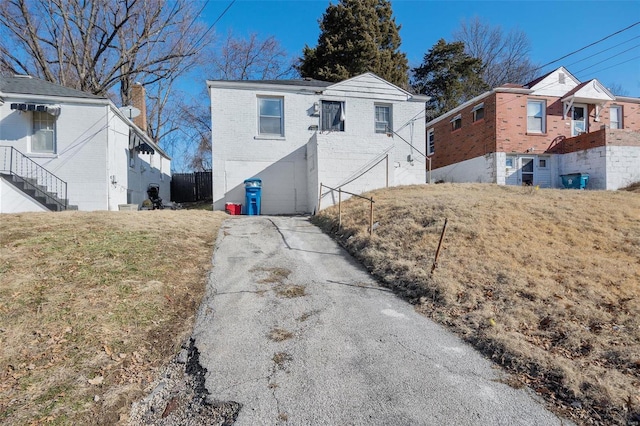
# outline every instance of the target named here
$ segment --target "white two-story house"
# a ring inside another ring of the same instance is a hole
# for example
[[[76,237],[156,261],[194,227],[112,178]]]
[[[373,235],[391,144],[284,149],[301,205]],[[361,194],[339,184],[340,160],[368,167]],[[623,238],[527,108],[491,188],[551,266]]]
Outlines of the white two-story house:
[[[245,179],[256,178],[262,179],[261,214],[283,214],[312,213],[337,202],[337,189],[357,194],[386,186],[425,183],[425,153],[424,114],[427,97],[412,94],[371,73],[366,73],[338,83],[331,83],[309,79],[262,81],[207,81],[211,101],[214,209],[223,210],[226,203],[245,204]]]
[[[170,197],[171,164],[169,156],[149,138],[146,133],[108,99],[27,76],[0,77],[0,213],[12,213],[30,211],[57,211],[71,209],[86,210],[118,210],[124,205],[139,205],[148,197],[146,192],[149,184],[159,184],[161,197],[168,201]]]

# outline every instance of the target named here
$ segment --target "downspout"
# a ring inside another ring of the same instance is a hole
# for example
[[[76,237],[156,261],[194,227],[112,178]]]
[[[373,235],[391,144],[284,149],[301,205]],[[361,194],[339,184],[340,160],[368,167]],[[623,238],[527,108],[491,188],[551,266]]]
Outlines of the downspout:
[[[110,141],[110,133],[109,122],[110,106],[106,104],[106,115],[105,113],[106,123],[105,127],[106,131],[106,161],[107,165],[106,170],[107,201],[107,210],[110,211],[111,209],[112,194],[111,181],[111,160],[109,147]]]
[[[410,162],[412,166],[413,164],[413,150],[414,134],[414,130],[415,120],[411,120],[410,127],[410,142],[411,140],[410,146],[410,150],[411,160]]]

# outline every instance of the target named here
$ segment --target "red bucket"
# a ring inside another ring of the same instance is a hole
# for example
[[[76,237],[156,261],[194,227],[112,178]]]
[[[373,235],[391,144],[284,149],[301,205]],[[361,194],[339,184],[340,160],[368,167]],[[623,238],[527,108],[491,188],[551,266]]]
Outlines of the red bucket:
[[[225,210],[228,214],[233,215],[241,215],[241,211],[242,205],[240,204],[230,203],[226,203],[225,206]]]

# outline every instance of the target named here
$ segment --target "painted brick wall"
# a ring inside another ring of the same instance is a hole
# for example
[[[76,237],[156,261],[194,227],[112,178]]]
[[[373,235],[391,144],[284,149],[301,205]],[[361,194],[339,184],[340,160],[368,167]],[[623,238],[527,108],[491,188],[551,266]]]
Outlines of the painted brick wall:
[[[106,114],[107,106],[103,104],[86,105],[88,104],[62,103],[60,115],[56,119],[55,126],[56,154],[44,154],[30,153],[30,145],[32,129],[32,113],[10,110],[10,102],[6,102],[2,107],[2,144],[12,145],[53,174],[67,183],[67,196],[70,203],[84,210],[107,210],[106,187],[106,131],[107,119]]]
[[[498,183],[499,178],[504,184],[504,166],[499,175],[496,171],[496,153],[484,155],[472,159],[466,160],[456,164],[450,165],[433,170],[431,174],[432,182],[437,182],[442,181],[451,183],[456,182],[493,183]],[[503,166],[504,164],[504,154],[500,153]]]
[[[211,91],[213,162],[213,187],[214,209],[223,210],[226,202],[245,204],[244,179],[256,177],[263,179],[263,190],[262,195],[263,213],[268,214],[286,213],[283,209],[291,208],[298,200],[298,207],[307,211],[307,187],[306,144],[314,136],[314,130],[309,130],[309,126],[318,125],[318,116],[313,115],[313,107],[317,97],[311,93],[287,93],[274,90],[249,90],[216,88]],[[272,96],[284,99],[284,137],[266,137],[258,135],[258,96]],[[278,186],[288,192],[289,201],[282,199],[274,200]],[[290,163],[273,166],[278,162]]]
[[[127,204],[127,190],[133,190],[133,202],[140,204],[146,197],[146,190],[148,182],[157,182],[161,184],[161,194],[164,199],[169,200],[170,168],[170,160],[162,159],[162,174],[160,170],[160,160],[155,161],[159,167],[151,167],[149,155],[141,155],[136,170],[129,169],[128,158],[129,125],[112,111],[107,103],[93,103],[87,104],[67,102],[61,104],[61,112],[55,121],[56,143],[56,154],[42,154],[30,153],[30,144],[32,129],[32,113],[10,110],[10,102],[6,102],[0,109],[0,144],[13,146],[30,157],[34,161],[67,183],[67,197],[71,205],[77,206],[79,210],[91,211],[96,210],[118,210],[118,204]]]
[[[214,209],[221,210],[226,202],[244,203],[244,179],[254,177],[263,178],[262,202],[264,214],[311,212],[316,208],[318,183],[337,184],[357,172],[371,160],[391,146],[389,166],[391,184],[414,183],[424,182],[425,160],[417,151],[425,153],[425,137],[421,113],[424,109],[424,103],[386,99],[378,95],[350,97],[345,93],[326,95],[304,92],[295,93],[273,90],[212,88],[211,95],[213,149],[213,183]],[[284,98],[284,137],[262,137],[257,134],[258,118],[257,96],[273,96]],[[319,115],[314,110],[314,103],[323,100],[345,101],[345,132],[322,132],[314,130],[319,124]],[[393,127],[401,135],[392,137],[375,133],[375,103],[391,105]],[[385,161],[373,170],[355,181],[350,187],[355,193],[384,186],[386,178]],[[397,168],[402,168],[404,173],[397,173]]]
[[[633,146],[622,146],[610,145],[606,147],[607,164],[606,169],[606,189],[615,190],[625,187],[636,182],[640,182],[640,144]]]
[[[559,175],[579,173],[585,173],[589,174],[589,180],[586,189],[607,189],[606,180],[606,147],[597,147],[597,148],[570,153],[559,156]]]

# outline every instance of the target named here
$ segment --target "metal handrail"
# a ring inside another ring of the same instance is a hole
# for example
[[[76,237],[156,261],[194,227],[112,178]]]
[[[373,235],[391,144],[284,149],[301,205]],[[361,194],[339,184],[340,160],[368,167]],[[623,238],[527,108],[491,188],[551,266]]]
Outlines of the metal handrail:
[[[9,174],[18,177],[24,185],[46,200],[45,204],[54,204],[60,206],[62,210],[66,210],[68,206],[67,193],[67,183],[34,161],[18,150],[11,146],[0,146],[0,172]]]

